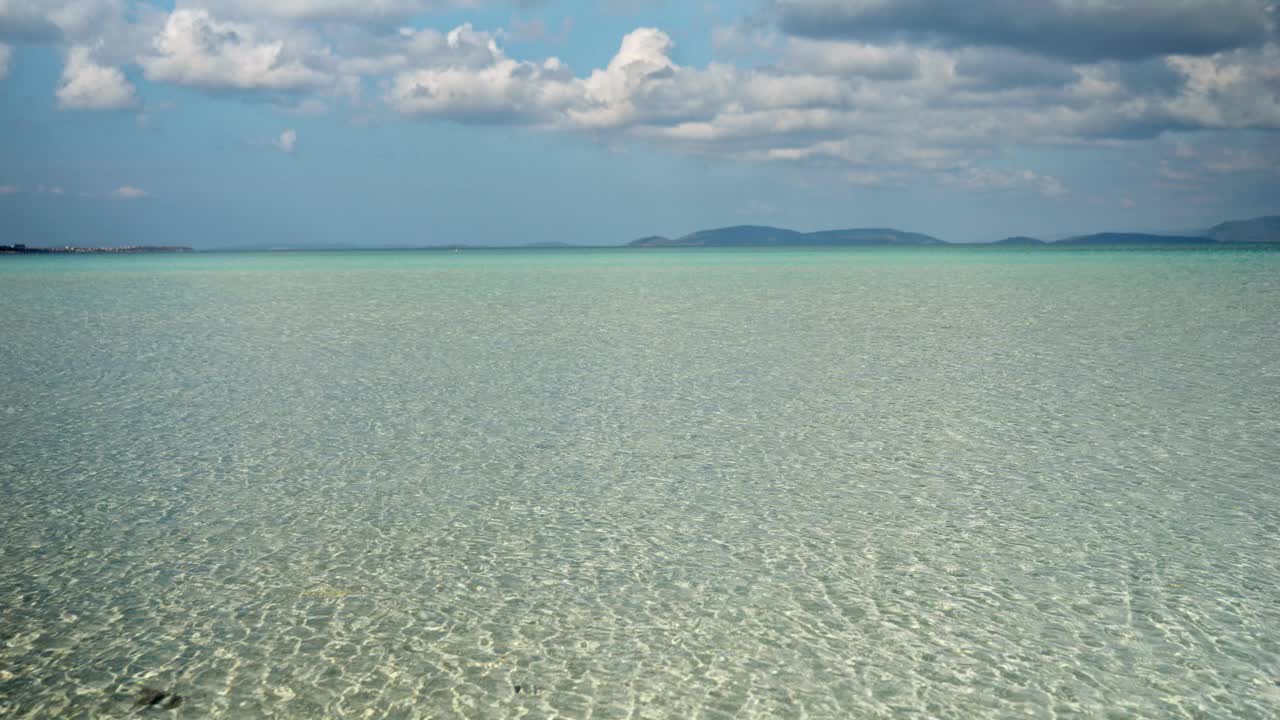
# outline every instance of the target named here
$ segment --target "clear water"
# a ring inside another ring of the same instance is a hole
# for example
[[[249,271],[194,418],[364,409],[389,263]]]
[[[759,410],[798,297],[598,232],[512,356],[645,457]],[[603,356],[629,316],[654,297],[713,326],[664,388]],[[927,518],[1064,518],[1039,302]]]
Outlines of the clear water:
[[[1036,717],[1280,717],[1280,253],[1256,251],[951,250],[402,252],[0,258],[0,717],[131,717],[143,686],[182,696],[166,717],[637,717]]]

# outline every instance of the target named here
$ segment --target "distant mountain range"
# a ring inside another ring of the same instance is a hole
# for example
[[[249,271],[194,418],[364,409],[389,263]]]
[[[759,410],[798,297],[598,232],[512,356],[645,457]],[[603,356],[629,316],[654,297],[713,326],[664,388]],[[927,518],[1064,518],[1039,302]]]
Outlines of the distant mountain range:
[[[1006,238],[993,244],[1030,246],[1039,245],[1075,246],[1211,245],[1215,244],[1280,243],[1280,216],[1266,216],[1255,219],[1225,222],[1193,235],[1149,233],[1101,233],[1069,237],[1050,243],[1034,238],[1022,236]]]
[[[1280,242],[1280,215],[1262,217],[1249,220],[1224,222],[1206,231],[1205,235],[1219,242]]]
[[[623,246],[633,248],[731,247],[898,247],[947,246],[952,244],[931,235],[888,228],[855,228],[809,232],[760,225],[741,225],[699,231],[675,238],[651,236],[632,241]],[[1203,230],[1161,233],[1129,233],[1109,232],[1072,236],[1049,241],[1027,236],[1014,236],[988,243],[963,245],[1018,247],[1086,247],[1234,245],[1280,244],[1280,214],[1251,219],[1225,222]],[[250,244],[225,250],[374,250],[461,250],[500,249],[507,246],[463,245],[399,245],[374,248],[335,242],[331,245],[313,244],[284,247]],[[63,253],[124,253],[191,252],[192,248],[139,246],[118,248],[72,247],[47,248],[16,245],[0,245],[0,254]],[[605,247],[597,245],[568,243],[560,241],[543,241],[514,246],[528,248]]]
[[[715,247],[738,246],[904,246],[941,245],[946,243],[938,238],[927,235],[884,228],[864,228],[833,230],[806,233],[775,227],[746,225],[698,231],[675,239],[658,236],[645,237],[628,243],[628,247]]]
[[[744,225],[698,231],[676,238],[649,236],[632,241],[626,246],[642,248],[790,246],[912,246],[947,245],[945,241],[929,235],[886,228],[858,228],[804,233],[789,229],[765,226]],[[1269,216],[1249,220],[1225,222],[1194,235],[1108,232],[1070,237],[1051,242],[1025,236],[1008,237],[990,244],[1007,246],[1129,246],[1264,243],[1280,243],[1280,216]]]

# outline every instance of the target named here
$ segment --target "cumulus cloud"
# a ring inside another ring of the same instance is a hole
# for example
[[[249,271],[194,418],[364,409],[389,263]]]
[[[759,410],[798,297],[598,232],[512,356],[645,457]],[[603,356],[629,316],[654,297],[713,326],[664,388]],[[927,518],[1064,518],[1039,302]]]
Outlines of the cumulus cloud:
[[[608,65],[577,76],[555,57],[537,63],[509,58],[492,35],[464,26],[446,35],[410,32],[396,61],[412,65],[394,74],[385,101],[406,116],[447,118],[462,122],[519,123],[594,133],[627,133],[689,152],[756,162],[783,162],[841,167],[861,184],[899,182],[905,173],[930,174],[957,189],[979,191],[1029,190],[1054,198],[1070,192],[1058,179],[1033,172],[984,169],[982,159],[996,146],[1130,141],[1155,137],[1165,131],[1213,127],[1280,128],[1276,114],[1279,60],[1275,45],[1204,55],[1177,55],[1151,61],[1079,63],[1008,48],[917,46],[898,40],[883,44],[860,40],[787,37],[779,43],[777,61],[754,69],[715,63],[699,68],[676,63],[671,38],[658,29],[642,28],[626,35]]]
[[[129,200],[139,199],[149,197],[149,193],[136,187],[126,185],[118,188],[109,193],[109,196],[116,199]]]
[[[510,59],[497,44],[494,37],[465,25],[449,33],[445,42],[452,56],[434,58],[434,67],[404,71],[396,76],[386,97],[387,103],[405,115],[449,117],[470,122],[524,122],[564,128],[598,130],[628,128],[642,123],[669,122],[710,115],[725,98],[726,78],[734,73],[728,66],[701,71],[678,66],[669,56],[674,43],[665,33],[653,28],[640,28],[625,36],[609,65],[577,78],[564,63],[553,57],[539,63]]]
[[[118,68],[99,65],[93,58],[89,47],[73,46],[68,52],[60,83],[56,91],[59,107],[63,109],[106,110],[127,108],[136,105],[135,89],[127,80],[123,72]]]
[[[1188,124],[1213,128],[1280,127],[1280,45],[1270,44],[1258,50],[1238,50],[1206,57],[1172,56],[1167,59],[1167,64],[1185,79],[1177,97],[1168,103],[1170,115]]]
[[[503,29],[400,27],[425,10],[473,4],[466,0],[178,0],[172,10],[126,0],[0,0],[0,38],[35,38],[70,49],[58,97],[62,107],[123,107],[135,103],[134,90],[120,68],[136,65],[147,80],[265,99],[294,113],[324,112],[345,98],[366,117],[377,100],[404,117],[478,124],[519,124],[589,135],[610,146],[636,138],[680,152],[744,161],[825,167],[856,185],[895,185],[926,176],[960,190],[1064,195],[1069,191],[1058,179],[1030,170],[993,169],[1001,148],[1042,145],[1115,145],[1177,133],[1280,129],[1280,47],[1276,41],[1276,0],[980,0],[962,5],[926,0],[771,0],[771,12],[715,34],[716,48],[738,53],[735,63],[681,64],[670,36],[658,28],[638,28],[621,38],[615,55],[601,66],[573,69],[556,57],[522,57],[503,48],[503,40],[544,33],[546,26]],[[1219,153],[1212,164],[1245,172],[1251,161]],[[286,154],[296,149],[297,135],[290,129],[270,142]],[[1217,172],[1202,158],[1193,169],[1174,162],[1168,173]],[[376,87],[376,101],[363,97]]]
[[[0,80],[4,79],[9,74],[12,58],[12,48],[6,44],[0,43]]]
[[[37,194],[46,194],[58,196],[62,196],[64,193],[64,189],[59,186],[47,186],[43,184],[39,184],[36,189]]]
[[[983,0],[961,3],[932,0],[773,0],[773,10],[783,31],[801,36],[874,40],[894,39],[919,40],[953,46],[985,45],[1018,48],[1075,60],[1136,59],[1173,54],[1205,54],[1261,44],[1275,31],[1274,0],[1127,0],[1121,3],[1092,0]]]
[[[204,10],[177,10],[169,15],[162,29],[153,41],[153,53],[139,59],[148,79],[215,90],[260,90],[284,92],[319,87],[333,83],[334,77],[315,66],[315,55],[325,53],[277,38],[268,38],[258,25],[219,21]]]
[[[20,189],[14,185],[0,185],[0,195],[9,195],[18,193]]]
[[[572,100],[572,75],[558,59],[550,58],[540,63],[517,61],[506,56],[492,34],[475,30],[469,23],[442,36],[436,33],[406,33],[407,52],[427,66],[403,71],[394,76],[385,99],[390,106],[405,115],[449,117],[470,122],[540,122]]]
[[[275,147],[288,154],[292,154],[295,150],[297,141],[297,133],[292,129],[286,129],[280,135],[273,143]]]
[[[111,65],[118,65],[130,62],[154,31],[156,22],[163,12],[152,5],[121,0],[0,0],[0,41],[19,44],[82,45],[94,47],[99,60]]]
[[[739,75],[733,66],[714,64],[703,70],[677,65],[670,56],[675,44],[666,33],[654,28],[640,28],[624,36],[618,51],[605,68],[595,70],[575,85],[580,93],[566,114],[571,125],[595,130],[640,125],[667,125],[712,117],[731,97]],[[783,89],[756,87],[757,97],[765,97]]]

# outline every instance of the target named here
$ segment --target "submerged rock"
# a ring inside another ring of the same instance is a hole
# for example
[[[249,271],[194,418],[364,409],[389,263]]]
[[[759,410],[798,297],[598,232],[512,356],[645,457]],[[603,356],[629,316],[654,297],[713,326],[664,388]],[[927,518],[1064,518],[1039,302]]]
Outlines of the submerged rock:
[[[158,709],[165,710],[177,708],[184,701],[182,696],[150,687],[143,687],[140,691],[134,706],[139,709]]]

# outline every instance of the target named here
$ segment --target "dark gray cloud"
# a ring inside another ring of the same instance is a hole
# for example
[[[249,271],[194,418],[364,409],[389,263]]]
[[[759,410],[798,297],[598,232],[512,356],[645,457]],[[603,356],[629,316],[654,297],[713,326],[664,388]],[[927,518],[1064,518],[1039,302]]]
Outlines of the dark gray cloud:
[[[1130,0],[1104,3],[1093,0],[971,0],[963,3],[950,0],[774,0],[773,9],[781,28],[789,34],[822,38],[845,38],[876,41],[887,39],[923,40],[944,45],[1009,47],[1078,61],[1135,60],[1170,54],[1200,55],[1260,44],[1275,34],[1276,0]]]
[[[0,2],[0,42],[40,44],[57,42],[61,39],[62,31],[53,21],[48,18],[45,10],[33,4],[25,5],[18,3],[11,5]]]
[[[1117,82],[1129,89],[1131,93],[1163,97],[1175,95],[1183,86],[1185,77],[1163,59],[1151,59],[1143,61],[1128,63],[1109,63],[1105,66],[1108,75]]]
[[[1066,63],[1038,56],[1002,48],[983,50],[968,50],[957,53],[956,72],[959,77],[969,81],[971,86],[982,89],[995,90],[1019,87],[1063,87],[1076,81],[1078,76],[1074,67]]]

